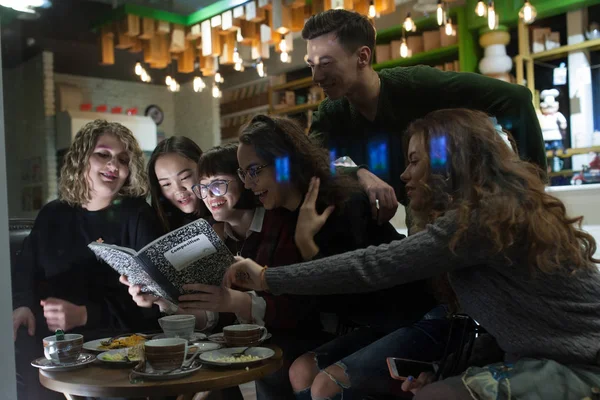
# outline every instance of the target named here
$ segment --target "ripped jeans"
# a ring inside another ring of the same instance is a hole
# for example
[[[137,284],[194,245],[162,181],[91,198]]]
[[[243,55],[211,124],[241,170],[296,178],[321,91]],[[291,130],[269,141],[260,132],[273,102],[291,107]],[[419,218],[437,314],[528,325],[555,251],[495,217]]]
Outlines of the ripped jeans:
[[[447,317],[447,310],[445,306],[437,306],[428,313],[419,321],[411,325],[399,329],[382,337],[374,330],[367,327],[358,329],[335,339],[317,348],[311,352],[315,355],[315,360],[320,371],[332,365],[337,365],[344,370],[350,384],[338,381],[333,376],[329,375],[343,391],[330,400],[345,399],[343,400],[362,399],[368,394],[395,394],[402,393],[401,386],[402,382],[391,378],[386,361],[387,357],[405,358],[423,361],[434,361],[442,358],[446,345],[449,333],[450,321]],[[311,399],[311,387],[305,389],[295,393],[298,400]]]

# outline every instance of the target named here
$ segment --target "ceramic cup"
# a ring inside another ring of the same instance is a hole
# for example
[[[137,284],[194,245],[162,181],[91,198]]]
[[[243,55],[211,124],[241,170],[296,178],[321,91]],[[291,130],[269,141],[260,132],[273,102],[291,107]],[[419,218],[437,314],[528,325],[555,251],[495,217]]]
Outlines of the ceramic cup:
[[[188,345],[188,341],[183,338],[167,338],[163,339],[156,339],[145,342],[144,349],[146,361],[153,370],[158,371],[170,370],[182,367],[186,363],[188,354],[192,349],[198,352],[198,346],[192,345]]]
[[[79,334],[64,334],[64,340],[57,341],[55,335],[47,337],[43,339],[44,354],[47,359],[57,364],[63,364],[72,363],[76,361],[81,353],[83,345],[83,335]]]
[[[195,325],[195,315],[172,315],[163,317],[158,320],[159,324],[167,337],[173,337],[190,338],[194,331]]]
[[[223,335],[227,346],[233,347],[254,346],[265,340],[267,335],[267,329],[263,326],[252,324],[240,324],[236,325],[231,325],[223,328]]]

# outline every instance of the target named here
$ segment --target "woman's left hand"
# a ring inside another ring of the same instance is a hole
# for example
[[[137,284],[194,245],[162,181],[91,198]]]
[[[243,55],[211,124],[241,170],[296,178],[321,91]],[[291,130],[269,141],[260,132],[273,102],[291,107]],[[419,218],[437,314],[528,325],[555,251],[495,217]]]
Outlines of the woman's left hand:
[[[179,306],[184,309],[199,309],[220,312],[236,312],[236,291],[225,287],[200,284],[187,284],[182,287],[187,291],[201,292],[199,293],[186,294],[179,297]]]
[[[295,234],[295,241],[302,255],[305,260],[310,259],[319,251],[314,242],[314,237],[322,228],[334,210],[335,206],[328,206],[320,215],[316,209],[316,202],[319,194],[320,178],[313,177],[309,185],[308,191],[300,208]]]

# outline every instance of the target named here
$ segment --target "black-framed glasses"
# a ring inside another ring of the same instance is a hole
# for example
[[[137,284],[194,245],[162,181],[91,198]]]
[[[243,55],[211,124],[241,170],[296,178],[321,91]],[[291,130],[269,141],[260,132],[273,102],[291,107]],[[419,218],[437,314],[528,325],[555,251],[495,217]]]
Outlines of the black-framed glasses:
[[[213,180],[210,184],[206,185],[202,184],[196,184],[192,186],[192,190],[197,197],[201,199],[205,199],[208,195],[210,191],[214,196],[219,197],[223,196],[227,193],[229,184],[232,180]]]
[[[242,181],[242,182],[246,182],[246,178],[248,178],[254,182],[257,178],[261,170],[269,166],[271,164],[262,164],[264,165],[256,166],[252,166],[244,170],[240,168],[236,169],[239,177]]]

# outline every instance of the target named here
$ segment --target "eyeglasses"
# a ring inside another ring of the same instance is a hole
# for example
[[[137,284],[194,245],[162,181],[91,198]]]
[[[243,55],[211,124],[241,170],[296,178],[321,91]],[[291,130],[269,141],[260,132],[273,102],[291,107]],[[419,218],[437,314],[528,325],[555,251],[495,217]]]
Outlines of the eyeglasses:
[[[192,186],[192,190],[197,197],[201,199],[208,197],[209,191],[215,196],[218,197],[224,196],[228,190],[228,185],[232,180],[216,180],[207,185],[201,184],[196,184]]]
[[[242,181],[242,182],[246,182],[246,177],[253,181],[257,180],[258,175],[262,169],[269,166],[271,164],[262,164],[264,165],[256,166],[252,166],[245,170],[238,168],[237,171],[238,175]]]

